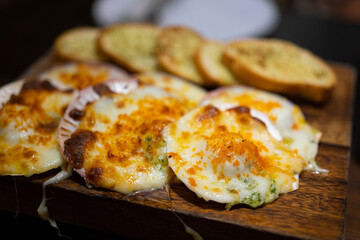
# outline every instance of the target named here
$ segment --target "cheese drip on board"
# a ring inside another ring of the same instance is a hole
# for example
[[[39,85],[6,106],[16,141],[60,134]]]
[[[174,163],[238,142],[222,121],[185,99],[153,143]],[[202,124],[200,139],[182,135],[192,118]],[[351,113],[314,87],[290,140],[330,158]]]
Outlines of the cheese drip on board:
[[[299,155],[306,160],[307,166],[306,168],[312,170],[326,172],[326,170],[320,168],[315,161],[318,149],[318,144],[321,136],[321,132],[309,125],[306,120],[299,106],[295,105],[285,98],[273,93],[266,92],[249,87],[241,86],[233,86],[220,88],[209,93],[199,105],[206,105],[210,104],[222,110],[238,106],[245,106],[254,111],[254,110],[262,113],[266,115],[279,131],[283,142]]]
[[[49,217],[49,213],[48,208],[46,205],[46,200],[47,202],[46,195],[46,187],[51,184],[53,184],[66,179],[70,177],[72,172],[71,168],[63,166],[62,170],[52,177],[47,180],[42,184],[43,192],[42,196],[42,200],[37,210],[38,213],[41,218],[45,220],[48,220],[51,226],[59,230],[57,226],[56,221]]]
[[[172,204],[171,196],[170,191],[170,185],[167,184],[165,187],[166,193],[167,191],[168,198],[170,205],[169,204],[170,209],[172,212],[183,225],[185,229],[186,233],[187,233],[191,236],[192,236],[194,240],[203,240],[203,237],[196,231],[185,223],[181,218],[176,212]]]
[[[95,186],[113,190],[126,194],[137,191],[154,189],[164,187],[174,176],[168,165],[166,155],[166,142],[162,135],[162,131],[165,126],[175,121],[189,110],[187,105],[183,101],[164,90],[150,85],[142,84],[137,85],[135,80],[115,79],[83,90],[76,101],[70,105],[59,129],[59,141],[64,156],[74,170],[84,177],[86,182]]]
[[[268,131],[265,124],[258,119],[251,116],[249,108],[242,106],[221,110],[211,105],[206,105],[195,109],[183,116],[175,123],[165,128],[164,133],[167,144],[167,153],[169,164],[177,176],[186,186],[200,197],[205,199],[227,204],[227,209],[236,204],[242,203],[254,207],[273,201],[281,194],[295,190],[298,186],[298,176],[305,166],[305,161],[280,141],[276,140]]]

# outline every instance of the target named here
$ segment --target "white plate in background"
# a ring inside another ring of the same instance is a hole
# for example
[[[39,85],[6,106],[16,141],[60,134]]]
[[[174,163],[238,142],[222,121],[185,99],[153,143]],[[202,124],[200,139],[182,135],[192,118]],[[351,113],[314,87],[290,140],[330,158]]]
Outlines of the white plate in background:
[[[193,28],[207,38],[221,40],[232,40],[247,37],[258,37],[266,35],[275,29],[279,22],[280,18],[279,11],[275,3],[271,0],[96,0],[93,6],[93,17],[95,22],[101,27],[119,22],[140,21],[148,21],[151,16],[159,26],[180,25],[184,25]]]
[[[221,40],[232,40],[247,37],[260,37],[272,32],[276,27],[280,20],[280,16],[279,9],[273,1],[269,0],[172,0],[167,2],[159,11],[156,18],[156,23],[161,26],[176,25],[184,25],[189,26],[196,30],[207,38]]]

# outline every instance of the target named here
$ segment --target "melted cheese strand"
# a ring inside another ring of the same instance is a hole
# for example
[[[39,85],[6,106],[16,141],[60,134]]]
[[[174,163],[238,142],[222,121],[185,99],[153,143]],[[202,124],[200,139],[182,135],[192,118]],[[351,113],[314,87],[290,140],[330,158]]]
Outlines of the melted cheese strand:
[[[62,170],[54,176],[47,180],[42,184],[43,189],[43,193],[42,200],[37,210],[38,213],[41,218],[45,220],[48,220],[51,226],[59,230],[57,226],[56,221],[48,217],[48,208],[46,205],[46,187],[51,184],[56,183],[60,181],[64,180],[70,177],[71,175],[71,168],[69,167],[67,167],[66,171],[65,168],[62,168]]]
[[[298,189],[299,187],[299,174],[294,174],[294,178],[297,180],[293,182],[292,189],[293,187],[292,191],[294,191]]]
[[[195,240],[203,240],[203,239],[200,234],[190,227],[178,216],[173,207],[170,193],[170,185],[168,184],[166,184],[164,188],[166,191],[168,195],[168,199],[170,203],[171,204],[168,204],[157,199],[145,196],[144,198],[147,200],[150,200],[156,202],[160,204],[163,204],[168,207],[172,212],[184,226],[185,228],[186,233],[190,234],[193,238]],[[129,201],[129,197],[135,197],[138,201],[138,197],[135,195],[140,192],[145,192],[143,191],[136,191],[138,192],[131,193],[124,196],[123,200]]]
[[[165,186],[165,190],[167,191],[170,204],[170,208],[172,212],[184,226],[185,228],[186,233],[187,233],[192,236],[194,240],[203,240],[202,236],[197,232],[186,224],[177,214],[174,209],[172,204],[170,192],[170,185],[168,184],[166,185]]]
[[[304,170],[309,171],[310,171],[315,174],[328,174],[329,172],[329,170],[327,169],[322,168],[316,165],[315,166],[311,164],[308,164],[304,169]]]

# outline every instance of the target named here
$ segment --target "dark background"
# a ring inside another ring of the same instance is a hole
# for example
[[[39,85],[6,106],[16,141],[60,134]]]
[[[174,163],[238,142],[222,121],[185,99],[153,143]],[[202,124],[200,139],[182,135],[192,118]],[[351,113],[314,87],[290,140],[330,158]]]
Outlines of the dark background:
[[[64,31],[75,26],[90,25],[95,24],[91,16],[91,8],[93,1],[87,0],[78,0],[74,1],[64,0],[0,0],[0,86],[15,79],[22,73],[35,61],[50,49],[55,38]],[[281,21],[276,30],[266,37],[274,37],[289,40],[311,51],[317,55],[327,60],[351,64],[355,69],[360,69],[360,5],[357,0],[351,1],[298,1],[284,0],[277,1],[281,9]],[[358,95],[354,107],[353,149],[352,160],[350,168],[349,195],[346,229],[347,239],[360,239],[360,185],[360,160],[359,113]],[[42,235],[47,239],[58,239],[57,230],[51,228],[47,222],[35,217],[20,215],[13,213],[0,211],[0,234],[11,234],[13,240],[24,236],[37,238]],[[76,239],[110,239],[118,237],[116,235],[59,223],[60,228],[62,233]],[[359,93],[359,83],[354,92]]]

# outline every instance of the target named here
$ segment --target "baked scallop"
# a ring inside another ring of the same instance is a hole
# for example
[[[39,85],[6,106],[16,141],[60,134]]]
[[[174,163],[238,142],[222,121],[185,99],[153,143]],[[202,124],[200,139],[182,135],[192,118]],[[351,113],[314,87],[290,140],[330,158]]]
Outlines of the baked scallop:
[[[19,93],[17,93],[19,86],[15,86],[14,93],[2,106],[0,110],[0,175],[20,175],[29,176],[40,173],[62,166],[65,162],[61,155],[57,141],[57,128],[66,107],[73,99],[73,93],[69,91],[63,91],[56,88],[49,81],[33,80],[23,84]],[[0,91],[6,91],[6,89],[1,89]]]
[[[88,184],[126,194],[134,192],[161,188],[168,184],[174,176],[168,165],[166,154],[166,142],[162,134],[163,128],[170,123],[174,122],[189,110],[182,100],[162,89],[151,85],[140,83],[132,78],[124,78],[111,80],[82,90],[76,100],[70,104],[60,125],[58,139],[63,155],[73,169],[83,177]]]
[[[93,84],[101,82],[111,77],[120,77],[125,76],[124,72],[118,68],[108,64],[82,63],[66,63],[68,64],[57,65],[44,72],[37,78],[20,80],[1,88],[0,93],[1,100],[0,119],[0,175],[23,175],[28,176],[45,172],[52,169],[62,166],[66,163],[61,154],[57,141],[57,129],[66,108],[70,102],[74,99],[77,94],[78,90]]]
[[[236,204],[242,203],[253,207],[257,207],[274,200],[281,194],[295,190],[298,186],[298,177],[305,164],[304,160],[290,149],[282,142],[277,140],[276,128],[268,120],[266,124],[257,118],[260,114],[264,120],[268,117],[255,110],[256,115],[246,106],[237,106],[225,109],[220,109],[213,105],[205,105],[196,108],[182,117],[176,122],[166,127],[164,133],[167,144],[167,155],[170,166],[181,181],[201,198],[227,204],[227,209]]]

